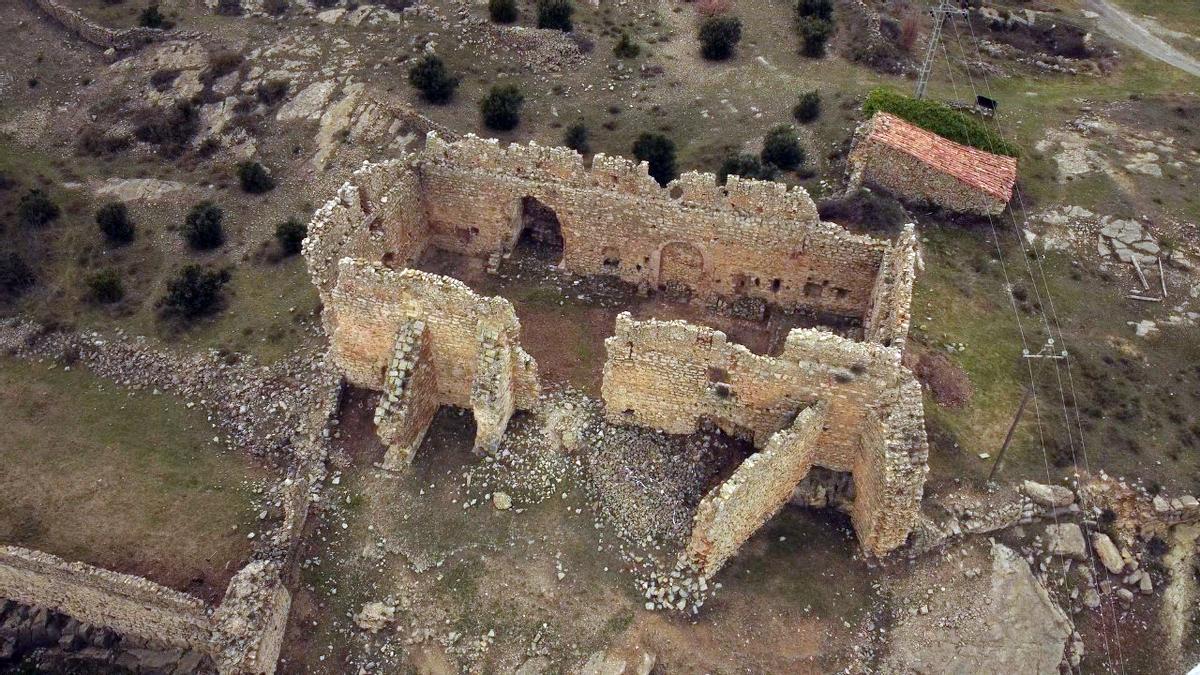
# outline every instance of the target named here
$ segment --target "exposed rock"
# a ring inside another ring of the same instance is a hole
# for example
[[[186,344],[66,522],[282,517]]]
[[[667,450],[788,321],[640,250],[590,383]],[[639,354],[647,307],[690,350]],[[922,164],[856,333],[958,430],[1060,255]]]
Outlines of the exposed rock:
[[[174,193],[183,190],[188,186],[184,183],[147,178],[109,178],[95,190],[97,197],[122,201],[146,201],[150,202],[159,201]]]
[[[512,499],[507,493],[498,491],[493,494],[493,504],[495,508],[502,511],[509,510],[512,506]]]
[[[1086,545],[1080,526],[1074,523],[1067,523],[1059,525],[1050,525],[1046,526],[1047,550],[1050,554],[1064,556],[1078,560],[1086,560]]]
[[[395,607],[385,603],[376,601],[366,603],[354,618],[356,625],[363,629],[374,633],[384,628],[395,620]]]
[[[1117,547],[1107,535],[1102,533],[1095,533],[1093,536],[1093,546],[1097,556],[1108,571],[1113,574],[1119,574],[1123,572],[1125,565],[1124,561]]]
[[[1049,508],[1055,508],[1067,506],[1074,502],[1075,497],[1073,492],[1068,488],[1062,486],[1042,484],[1027,480],[1023,484],[1022,488],[1025,494],[1037,504]]]

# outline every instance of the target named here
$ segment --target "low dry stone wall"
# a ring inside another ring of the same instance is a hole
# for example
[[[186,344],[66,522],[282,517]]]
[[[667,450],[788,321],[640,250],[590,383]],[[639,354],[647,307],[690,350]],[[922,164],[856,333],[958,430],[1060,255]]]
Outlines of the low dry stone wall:
[[[122,29],[112,29],[96,23],[79,12],[56,0],[33,0],[39,8],[69,31],[77,35],[85,41],[102,49],[113,49],[120,51],[135,49],[149,43],[183,36],[179,33],[142,27]]]

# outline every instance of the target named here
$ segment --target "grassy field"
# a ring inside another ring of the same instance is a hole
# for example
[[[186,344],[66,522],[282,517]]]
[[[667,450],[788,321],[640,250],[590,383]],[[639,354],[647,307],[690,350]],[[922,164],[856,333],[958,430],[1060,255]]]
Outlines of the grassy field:
[[[224,452],[212,439],[214,431],[202,412],[166,395],[129,392],[82,371],[0,357],[0,418],[5,419],[5,433],[0,436],[0,493],[0,542],[24,546],[150,578],[173,587],[213,598],[221,594],[228,579],[249,554],[248,532],[253,522],[251,485],[267,473],[245,457]]]

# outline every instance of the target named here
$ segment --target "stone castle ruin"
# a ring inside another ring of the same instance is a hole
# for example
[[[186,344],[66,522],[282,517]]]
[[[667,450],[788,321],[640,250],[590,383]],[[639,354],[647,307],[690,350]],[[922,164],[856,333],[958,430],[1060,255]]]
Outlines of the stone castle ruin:
[[[927,458],[920,387],[902,361],[917,253],[911,227],[893,242],[854,234],[821,219],[804,189],[732,177],[721,187],[712,174],[688,173],[662,188],[648,174],[646,164],[597,154],[589,165],[572,149],[498,143],[470,136],[450,143],[431,132],[423,150],[386,162],[365,164],[313,218],[304,250],[312,279],[320,292],[333,363],[350,383],[382,392],[374,418],[387,450],[385,465],[397,469],[410,461],[439,405],[470,408],[476,420],[476,448],[487,453],[497,446],[514,411],[537,408],[540,388],[537,364],[520,344],[521,331],[514,306],[504,298],[482,296],[455,278],[414,269],[423,256],[434,250],[479,260],[494,272],[502,259],[529,247],[542,260],[578,277],[601,276],[718,313],[761,318],[763,306],[861,327],[861,341],[814,328],[792,328],[776,355],[758,355],[713,328],[684,321],[637,320],[621,313],[608,341],[601,391],[608,421],[681,434],[712,427],[752,442],[757,450],[703,499],[685,558],[710,576],[767,520],[783,506],[813,466],[852,474],[854,498],[851,514],[861,545],[871,554],[882,555],[904,544],[920,504]]]

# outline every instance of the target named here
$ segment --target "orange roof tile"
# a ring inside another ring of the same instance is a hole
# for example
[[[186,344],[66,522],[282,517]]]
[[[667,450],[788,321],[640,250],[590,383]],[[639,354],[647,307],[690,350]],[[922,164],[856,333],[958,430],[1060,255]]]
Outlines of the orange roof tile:
[[[876,141],[911,155],[935,169],[952,176],[966,184],[1006,202],[1010,201],[1017,174],[1017,162],[1015,158],[991,153],[954,142],[910,123],[889,113],[877,112],[871,121],[871,129],[867,141]]]

